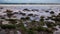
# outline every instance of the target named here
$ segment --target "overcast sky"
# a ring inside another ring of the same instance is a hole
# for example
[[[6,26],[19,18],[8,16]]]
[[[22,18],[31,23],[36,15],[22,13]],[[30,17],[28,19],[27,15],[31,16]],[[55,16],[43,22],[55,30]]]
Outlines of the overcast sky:
[[[60,0],[0,0],[0,3],[60,3]]]

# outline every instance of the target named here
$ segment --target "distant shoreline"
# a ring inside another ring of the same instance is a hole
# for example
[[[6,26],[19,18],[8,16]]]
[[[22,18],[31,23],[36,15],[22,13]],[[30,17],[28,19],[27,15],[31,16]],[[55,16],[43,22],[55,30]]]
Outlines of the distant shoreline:
[[[0,6],[60,6],[60,3],[0,3]]]
[[[19,4],[22,5],[28,5],[26,4],[33,5],[60,5],[60,3],[0,3],[1,4],[3,4],[14,5],[12,4],[16,5],[14,4],[19,5]]]

